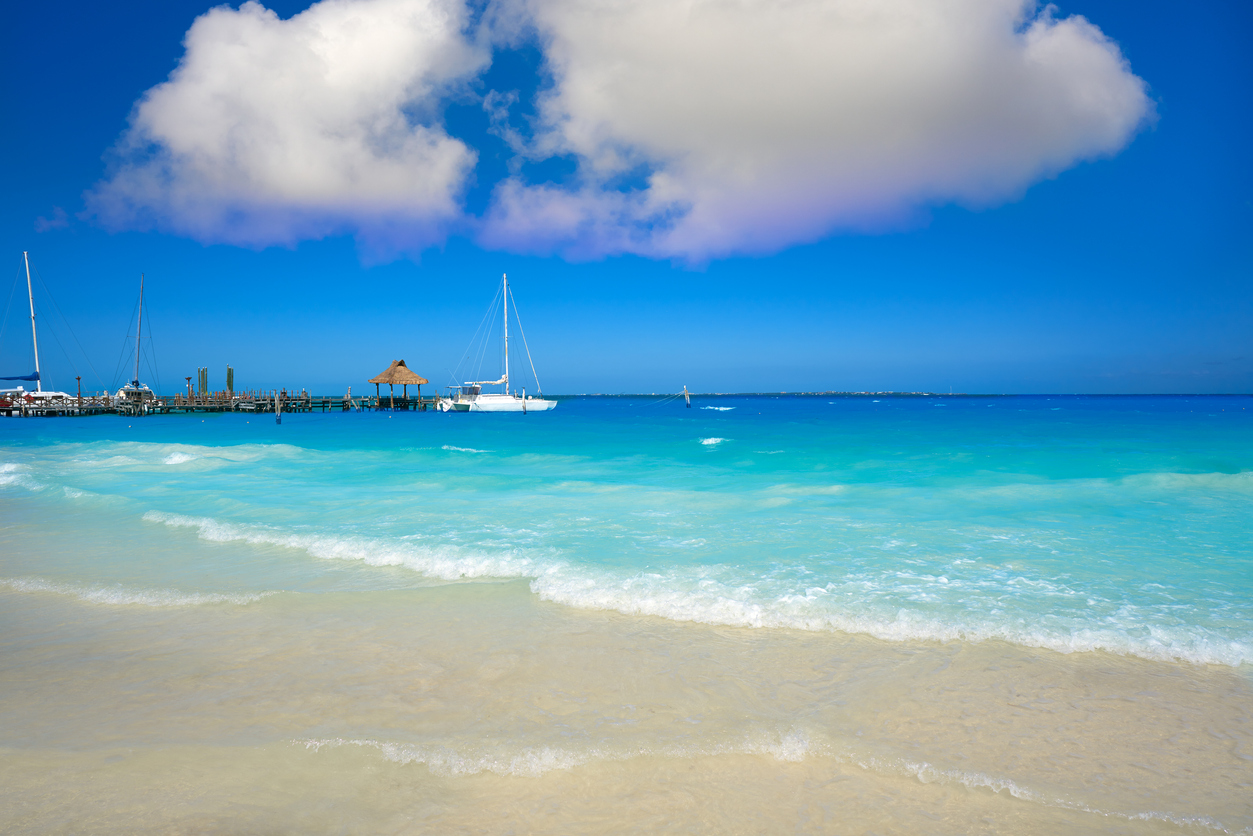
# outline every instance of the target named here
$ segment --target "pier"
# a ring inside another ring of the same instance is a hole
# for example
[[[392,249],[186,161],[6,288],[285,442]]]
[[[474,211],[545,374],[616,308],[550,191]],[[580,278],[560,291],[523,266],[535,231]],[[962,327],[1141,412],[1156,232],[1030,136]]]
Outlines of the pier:
[[[374,395],[362,396],[338,395],[314,395],[304,391],[289,393],[285,390],[264,392],[235,393],[227,391],[187,395],[160,396],[140,402],[104,394],[62,397],[36,397],[36,393],[0,395],[0,415],[10,417],[69,417],[109,414],[131,416],[241,412],[250,414],[281,413],[388,411],[429,411],[437,405],[439,397]]]

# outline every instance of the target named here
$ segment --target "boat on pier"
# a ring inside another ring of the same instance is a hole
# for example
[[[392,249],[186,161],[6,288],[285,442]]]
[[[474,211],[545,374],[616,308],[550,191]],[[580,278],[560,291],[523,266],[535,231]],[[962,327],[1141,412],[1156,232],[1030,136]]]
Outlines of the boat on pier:
[[[134,374],[131,380],[118,389],[114,397],[114,410],[123,414],[140,415],[159,409],[163,406],[150,387],[140,381],[139,376],[142,341],[144,274],[141,275],[136,336]]]
[[[35,310],[28,252],[24,251],[23,256],[28,294],[34,362],[34,373],[0,377],[4,381],[35,382],[35,391],[28,391],[21,385],[8,389],[0,389],[0,415],[11,416],[17,414],[72,414],[82,406],[81,399],[63,392],[44,390],[42,386]]]

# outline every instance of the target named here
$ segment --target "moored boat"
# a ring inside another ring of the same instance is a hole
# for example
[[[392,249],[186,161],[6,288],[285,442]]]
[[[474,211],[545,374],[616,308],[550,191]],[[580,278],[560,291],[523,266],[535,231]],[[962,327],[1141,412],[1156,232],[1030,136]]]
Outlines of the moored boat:
[[[499,379],[483,381],[467,381],[460,385],[450,387],[451,395],[439,399],[438,408],[444,412],[511,412],[520,413],[548,411],[557,405],[557,401],[543,399],[542,392],[537,396],[528,396],[524,388],[519,391],[510,389],[509,344],[509,306],[513,298],[507,280],[507,274],[502,274],[503,373]],[[519,318],[519,328],[530,367],[538,388],[539,382]],[[482,392],[483,386],[503,386],[502,392]],[[514,303],[515,317],[517,314],[516,303]]]

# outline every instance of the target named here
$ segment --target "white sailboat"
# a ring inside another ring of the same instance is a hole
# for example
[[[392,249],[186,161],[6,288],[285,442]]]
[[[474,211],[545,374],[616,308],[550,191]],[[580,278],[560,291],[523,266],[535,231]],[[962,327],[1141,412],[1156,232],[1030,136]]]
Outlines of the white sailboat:
[[[503,314],[503,343],[504,347],[503,372],[499,379],[486,381],[467,381],[461,386],[451,387],[457,391],[450,397],[440,398],[439,409],[445,412],[515,412],[523,413],[552,410],[558,403],[554,400],[546,400],[540,396],[527,396],[524,388],[520,393],[510,389],[508,310],[512,298],[507,281],[507,274],[502,274]],[[539,383],[523,332],[523,344],[538,388]],[[483,386],[503,386],[503,392],[482,392]]]
[[[38,347],[35,313],[28,252],[23,252],[27,283],[35,370],[32,374],[15,376],[0,377],[0,380],[17,380],[34,382],[36,386],[35,391],[27,391],[20,385],[11,389],[0,389],[0,398],[12,405],[16,400],[24,400],[27,404],[45,403],[62,400],[67,401],[75,397],[63,392],[43,390],[42,386]]]
[[[122,404],[128,404],[145,411],[148,403],[156,399],[150,387],[140,382],[139,377],[139,369],[141,353],[141,336],[142,332],[144,276],[141,272],[141,280],[136,340],[134,375],[131,381],[119,388],[115,395],[115,400]]]

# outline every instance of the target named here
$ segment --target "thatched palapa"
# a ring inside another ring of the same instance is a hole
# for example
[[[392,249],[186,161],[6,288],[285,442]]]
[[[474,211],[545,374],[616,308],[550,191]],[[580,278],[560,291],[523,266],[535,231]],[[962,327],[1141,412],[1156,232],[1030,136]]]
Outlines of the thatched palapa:
[[[377,397],[379,384],[387,383],[394,396],[394,385],[400,383],[403,387],[404,395],[407,399],[407,385],[412,384],[419,386],[419,396],[420,394],[420,385],[430,381],[414,373],[406,366],[405,361],[402,359],[393,361],[389,367],[377,376],[367,381],[376,385],[376,395]]]
[[[394,361],[386,370],[367,382],[377,384],[412,384],[419,385],[429,383],[427,379],[421,377],[410,370],[403,359]]]

